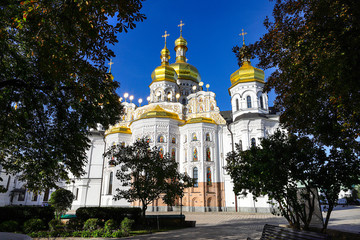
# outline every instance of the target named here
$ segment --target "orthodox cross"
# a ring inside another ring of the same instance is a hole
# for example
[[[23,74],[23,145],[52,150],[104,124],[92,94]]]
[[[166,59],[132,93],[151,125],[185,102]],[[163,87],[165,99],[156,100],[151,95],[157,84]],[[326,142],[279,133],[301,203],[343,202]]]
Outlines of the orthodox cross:
[[[109,71],[110,74],[111,72],[111,68],[112,64],[114,64],[112,61],[112,59],[109,60],[111,61],[107,64],[110,66]]]
[[[164,35],[161,36],[165,38],[165,47],[166,45],[166,38],[171,35],[167,34],[167,32],[166,30]]]
[[[244,36],[248,33],[243,31],[245,30],[243,29],[242,28],[242,33],[241,33],[238,35],[243,37],[243,45],[245,45],[245,43]]]
[[[181,20],[179,25],[177,26],[180,27],[180,36],[182,36],[182,26],[186,25],[181,21],[183,20]]]

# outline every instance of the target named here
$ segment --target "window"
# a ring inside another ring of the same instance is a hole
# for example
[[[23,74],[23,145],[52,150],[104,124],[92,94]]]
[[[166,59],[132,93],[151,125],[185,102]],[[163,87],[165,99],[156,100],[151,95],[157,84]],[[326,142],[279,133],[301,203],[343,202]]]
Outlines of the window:
[[[37,201],[38,197],[38,193],[37,192],[33,192],[32,195],[32,201]]]
[[[247,96],[247,108],[252,108],[251,97],[249,96]]]
[[[193,133],[192,136],[192,141],[197,141],[197,138],[196,133]]]
[[[251,147],[255,147],[256,146],[256,142],[255,138],[252,138],[251,141]]]
[[[165,141],[164,136],[160,135],[158,138],[158,142],[160,143],[164,143]]]
[[[260,108],[263,109],[264,109],[263,98],[261,95],[259,99],[260,103]]]
[[[176,142],[176,138],[174,136],[172,139],[172,143],[175,144]]]
[[[198,161],[198,157],[197,148],[194,148],[193,153],[193,161]]]
[[[49,194],[50,190],[48,189],[46,189],[44,195],[43,201],[46,202],[47,202],[49,198]]]
[[[113,194],[112,193],[113,178],[113,172],[111,172],[109,178],[108,194],[109,195]]]
[[[211,161],[211,155],[210,148],[206,148],[206,161]]]
[[[236,111],[239,111],[239,102],[237,98],[236,101]]]
[[[75,195],[75,200],[78,200],[79,188],[76,188]]]
[[[18,201],[24,201],[25,199],[26,188],[24,187],[22,187],[21,190],[21,192],[19,192]]]
[[[242,143],[242,141],[240,139],[238,146],[241,152],[243,150]]]
[[[194,167],[193,172],[194,187],[198,187],[198,171],[197,167]]]
[[[172,161],[173,159],[175,161],[176,152],[175,148],[173,148],[171,154]]]
[[[208,133],[206,133],[206,141],[210,141],[210,134]]]
[[[164,150],[162,146],[161,148],[160,146],[159,151],[160,158],[163,158],[164,156]]]
[[[186,99],[184,97],[182,100],[182,104],[185,105],[186,105]]]
[[[207,185],[212,185],[212,181],[211,168],[209,167],[207,167]]]

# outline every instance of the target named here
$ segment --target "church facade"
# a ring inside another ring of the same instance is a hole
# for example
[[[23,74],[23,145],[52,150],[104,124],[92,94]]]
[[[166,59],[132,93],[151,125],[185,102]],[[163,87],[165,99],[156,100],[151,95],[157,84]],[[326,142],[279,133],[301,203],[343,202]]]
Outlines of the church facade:
[[[116,193],[116,188],[121,188],[121,184],[115,176],[120,167],[112,165],[110,160],[103,157],[104,152],[111,146],[118,144],[129,145],[141,138],[147,138],[151,147],[156,147],[164,154],[169,153],[179,164],[179,171],[187,174],[195,180],[195,186],[185,190],[185,196],[173,206],[167,206],[159,199],[148,206],[148,211],[167,211],[178,210],[182,202],[184,211],[226,211],[269,212],[272,207],[266,196],[259,198],[255,202],[251,194],[235,196],[231,177],[227,173],[224,168],[226,164],[226,155],[235,148],[235,144],[240,144],[241,148],[245,150],[251,146],[259,143],[259,139],[266,137],[274,132],[279,126],[279,116],[268,107],[268,95],[263,92],[264,82],[264,72],[252,66],[249,60],[245,60],[241,67],[230,76],[229,87],[229,92],[232,109],[228,111],[221,111],[217,105],[216,94],[208,90],[209,86],[204,86],[198,70],[186,61],[187,42],[181,35],[175,42],[175,48],[176,58],[174,63],[169,63],[170,53],[166,46],[161,51],[161,65],[154,70],[151,75],[152,80],[149,86],[148,104],[138,106],[127,99],[129,95],[125,95],[123,101],[124,113],[121,117],[121,121],[107,129],[98,128],[91,131],[91,146],[87,153],[88,162],[85,168],[86,174],[79,178],[73,178],[73,182],[63,186],[74,193],[75,197],[72,208],[88,206],[138,206],[138,203],[128,203],[125,199],[114,201],[113,197]],[[47,192],[36,196],[24,190],[21,183],[16,181],[16,177],[2,175],[3,179],[8,181],[8,189],[17,189],[0,194],[0,205],[40,205],[46,203],[51,193]]]
[[[86,168],[87,174],[80,179],[74,179],[74,183],[66,187],[75,194],[76,199],[73,203],[73,208],[85,206],[137,206],[137,203],[129,203],[125,200],[113,200],[116,189],[121,187],[121,183],[116,179],[116,172],[120,168],[112,165],[110,159],[103,159],[103,153],[108,147],[118,144],[129,145],[141,138],[147,138],[151,147],[157,147],[162,154],[169,153],[179,164],[179,171],[195,179],[195,186],[185,190],[185,196],[173,206],[167,206],[160,200],[154,201],[147,211],[166,211],[177,210],[182,202],[184,211],[229,211],[266,212],[270,211],[271,207],[266,196],[254,201],[250,193],[246,196],[235,196],[231,179],[224,169],[226,162],[226,155],[239,143],[243,149],[247,149],[252,145],[258,144],[259,139],[273,133],[279,126],[279,116],[268,108],[268,95],[263,92],[264,80],[264,72],[252,66],[250,61],[244,61],[243,65],[230,76],[229,87],[230,100],[232,107],[231,111],[221,111],[217,105],[215,92],[205,90],[198,70],[186,61],[187,42],[181,35],[175,42],[175,48],[176,58],[174,63],[169,63],[170,53],[166,46],[161,51],[161,64],[151,73],[152,81],[149,86],[148,105],[138,106],[127,100],[128,95],[124,96],[123,102],[124,112],[119,123],[105,130],[93,130],[91,137],[92,145],[88,152],[88,164]]]

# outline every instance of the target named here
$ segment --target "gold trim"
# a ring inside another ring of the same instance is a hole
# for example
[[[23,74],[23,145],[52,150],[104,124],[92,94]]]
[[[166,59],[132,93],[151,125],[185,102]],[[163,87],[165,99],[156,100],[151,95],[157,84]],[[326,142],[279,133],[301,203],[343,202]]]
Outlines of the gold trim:
[[[130,129],[130,128],[123,126],[119,126],[121,127],[114,127],[107,131],[107,134],[106,132],[105,137],[111,134],[119,133],[128,134],[132,134],[131,130]]]
[[[217,125],[217,124],[213,119],[204,117],[195,117],[197,118],[192,118],[189,120],[185,122],[186,123],[182,125],[184,125],[188,124],[201,123],[206,123],[213,124]]]

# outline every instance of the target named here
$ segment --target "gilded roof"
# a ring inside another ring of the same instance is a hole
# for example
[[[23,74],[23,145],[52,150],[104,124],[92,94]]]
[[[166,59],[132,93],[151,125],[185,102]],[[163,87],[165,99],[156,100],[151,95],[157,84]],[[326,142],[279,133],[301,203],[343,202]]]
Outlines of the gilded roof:
[[[197,118],[192,118],[187,121],[186,120],[186,124],[201,123],[205,123],[216,124],[216,123],[213,119],[204,117],[195,117]]]
[[[179,118],[178,114],[164,110],[163,108],[158,105],[155,106],[155,107],[144,113],[140,116],[139,121],[140,119],[155,118],[168,118],[180,121],[183,121],[179,119]]]
[[[115,127],[116,126],[112,127],[108,130],[107,130],[105,135],[107,136],[107,135],[116,133],[131,134],[132,134],[132,133],[129,127],[123,126],[117,126]]]
[[[230,88],[231,88],[237,85],[238,83],[255,81],[259,82],[264,83],[264,71],[260,69],[256,68],[251,65],[250,61],[245,61],[240,68],[233,73],[230,78],[231,84],[232,84]]]
[[[190,80],[194,82],[199,83],[201,80],[201,78],[197,68],[190,64],[185,62],[176,62],[169,65],[176,71],[179,80]]]

